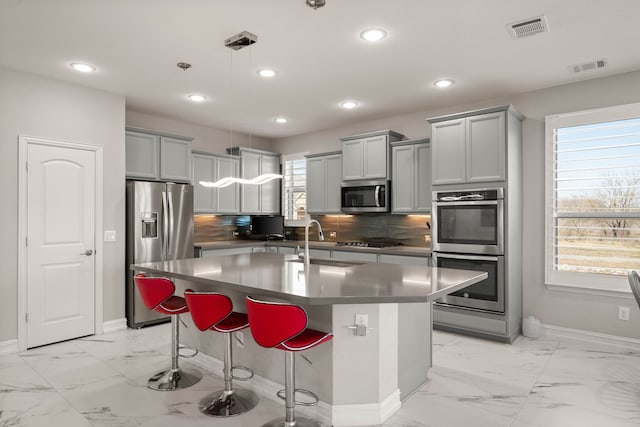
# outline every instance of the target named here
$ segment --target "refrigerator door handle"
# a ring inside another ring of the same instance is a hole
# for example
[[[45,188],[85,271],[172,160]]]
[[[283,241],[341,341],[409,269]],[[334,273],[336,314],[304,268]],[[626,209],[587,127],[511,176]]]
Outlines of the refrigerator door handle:
[[[162,201],[163,211],[162,215],[163,219],[162,245],[162,259],[163,261],[167,260],[167,253],[169,225],[168,222],[168,209],[167,192],[162,192]]]
[[[169,219],[168,232],[166,235],[167,245],[167,249],[166,253],[167,259],[176,259],[175,254],[171,254],[171,243],[174,237],[172,236],[175,225],[174,222],[174,213],[172,192],[167,191],[168,207],[168,217]]]

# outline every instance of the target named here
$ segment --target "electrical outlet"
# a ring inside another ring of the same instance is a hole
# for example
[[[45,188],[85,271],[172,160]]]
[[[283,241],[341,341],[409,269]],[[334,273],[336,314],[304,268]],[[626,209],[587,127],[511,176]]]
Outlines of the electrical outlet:
[[[240,331],[239,331],[234,332],[234,333],[236,340],[236,342],[237,346],[243,348],[245,343],[244,332]]]
[[[336,238],[337,234],[336,232],[330,232],[329,234],[329,238]]]
[[[630,308],[625,306],[619,306],[618,311],[618,319],[621,320],[628,321],[630,316]]]
[[[356,314],[355,317],[355,326],[362,325],[365,327],[369,326],[368,325],[368,314]]]

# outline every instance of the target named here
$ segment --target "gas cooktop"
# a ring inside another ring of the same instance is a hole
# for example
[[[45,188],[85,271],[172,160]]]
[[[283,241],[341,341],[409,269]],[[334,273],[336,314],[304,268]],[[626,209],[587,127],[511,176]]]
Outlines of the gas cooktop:
[[[372,241],[368,242],[356,241],[346,241],[344,242],[337,242],[336,245],[338,246],[359,247],[378,248],[382,248],[392,246],[396,246],[399,244],[395,242],[385,241]]]

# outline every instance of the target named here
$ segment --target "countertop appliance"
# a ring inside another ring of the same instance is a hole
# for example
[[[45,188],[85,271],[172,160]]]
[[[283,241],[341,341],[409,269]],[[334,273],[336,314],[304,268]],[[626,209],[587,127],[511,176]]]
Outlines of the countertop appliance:
[[[127,323],[129,327],[138,328],[147,325],[169,321],[170,317],[148,309],[144,305],[136,289],[133,280],[135,273],[129,269],[130,264],[158,261],[194,258],[193,187],[188,184],[136,181],[129,180],[126,184],[126,305]]]
[[[341,190],[341,211],[347,213],[364,213],[389,212],[389,199],[390,188],[389,181],[385,180],[367,180],[359,181],[346,181],[342,183]]]

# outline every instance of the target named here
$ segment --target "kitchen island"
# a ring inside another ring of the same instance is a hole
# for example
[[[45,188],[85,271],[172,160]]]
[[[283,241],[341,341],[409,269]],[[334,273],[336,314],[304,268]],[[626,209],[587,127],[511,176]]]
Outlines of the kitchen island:
[[[432,268],[425,266],[314,260],[307,266],[295,255],[264,253],[248,254],[139,264],[130,267],[136,271],[182,279],[179,283],[197,290],[218,291],[231,296],[236,311],[245,311],[244,300],[246,296],[287,301],[303,306],[309,314],[309,327],[333,332],[334,340],[306,352],[297,365],[296,379],[298,388],[307,388],[317,393],[322,402],[310,411],[300,410],[334,426],[380,424],[399,408],[402,400],[426,381],[431,359],[431,301],[484,279],[487,273],[458,270]],[[268,397],[283,384],[283,358],[281,352],[258,347],[246,332],[240,337],[241,346],[234,346],[235,363],[252,367],[256,374],[251,386]],[[200,332],[191,327],[182,334],[182,341],[217,359],[222,357],[222,341],[218,334]],[[355,335],[356,315],[367,320],[366,335]]]

